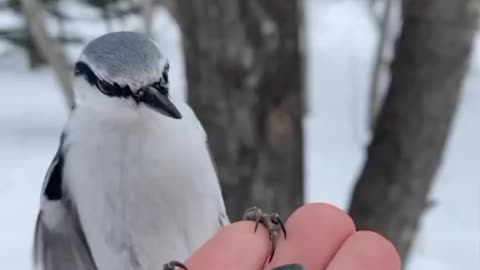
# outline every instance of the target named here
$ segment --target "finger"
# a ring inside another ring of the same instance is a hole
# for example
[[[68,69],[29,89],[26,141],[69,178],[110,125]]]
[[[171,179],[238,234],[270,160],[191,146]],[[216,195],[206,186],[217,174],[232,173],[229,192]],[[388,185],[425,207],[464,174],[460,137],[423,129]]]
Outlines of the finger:
[[[186,265],[189,269],[202,270],[228,269],[231,270],[258,270],[262,269],[268,255],[270,242],[268,234],[265,228],[259,226],[258,230],[254,232],[254,223],[246,221],[242,221],[230,224],[217,233],[205,244],[199,249],[187,260]]]
[[[266,269],[270,269],[276,266],[292,263],[299,263],[303,265],[305,269],[324,269],[345,240],[354,233],[355,229],[354,223],[348,215],[343,211],[330,205],[322,203],[312,203],[304,206],[295,211],[287,221],[285,225],[287,232],[287,240],[281,239],[280,238],[275,255],[271,263],[266,265]]]
[[[393,245],[387,240],[375,232],[361,231],[350,236],[342,246],[329,265],[326,270],[398,270],[402,269],[398,253]]]

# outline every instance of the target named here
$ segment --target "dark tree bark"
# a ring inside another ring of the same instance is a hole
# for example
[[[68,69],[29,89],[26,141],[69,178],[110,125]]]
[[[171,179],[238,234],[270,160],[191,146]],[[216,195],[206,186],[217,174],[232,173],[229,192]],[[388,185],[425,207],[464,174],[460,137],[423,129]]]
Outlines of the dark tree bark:
[[[176,0],[175,14],[183,33],[189,101],[208,133],[210,146],[218,168],[228,212],[232,220],[239,219],[245,209],[253,205],[259,206],[268,211],[276,211],[285,217],[299,205],[303,203],[303,136],[302,125],[303,103],[303,74],[304,64],[301,37],[303,25],[303,10],[299,0],[282,1],[270,0]]]
[[[435,173],[441,162],[443,150],[447,140],[452,120],[456,111],[464,77],[468,66],[478,15],[477,0],[413,0],[407,2],[404,8],[404,24],[396,49],[396,56],[391,67],[392,77],[391,84],[375,130],[374,136],[368,149],[368,157],[353,194],[350,211],[359,229],[372,229],[380,232],[393,241],[401,255],[405,259],[416,233],[419,222],[427,204],[427,195],[430,190]]]

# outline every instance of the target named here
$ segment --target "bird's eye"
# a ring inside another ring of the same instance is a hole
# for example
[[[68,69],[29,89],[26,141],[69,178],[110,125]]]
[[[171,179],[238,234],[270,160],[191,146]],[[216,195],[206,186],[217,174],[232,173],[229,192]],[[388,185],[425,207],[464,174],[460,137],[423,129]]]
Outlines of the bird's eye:
[[[164,67],[164,69],[162,74],[162,78],[167,84],[168,82],[168,78],[169,80],[168,76],[169,68],[170,67],[168,62],[167,62]]]
[[[156,82],[152,84],[153,87],[158,90],[161,94],[166,95],[168,95],[168,87],[165,87],[164,83],[160,82]]]
[[[169,82],[168,73],[167,71],[163,71],[162,76],[163,81],[166,83],[167,83]]]

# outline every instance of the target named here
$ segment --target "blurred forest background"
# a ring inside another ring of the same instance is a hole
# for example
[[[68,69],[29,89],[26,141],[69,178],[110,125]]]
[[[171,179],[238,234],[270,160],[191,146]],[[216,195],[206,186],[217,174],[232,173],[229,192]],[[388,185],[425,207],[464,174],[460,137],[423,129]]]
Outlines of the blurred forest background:
[[[170,59],[173,94],[186,97],[207,130],[211,148],[218,167],[228,211],[233,220],[237,220],[245,208],[255,205],[278,212],[285,218],[303,202],[326,201],[349,211],[358,228],[378,231],[393,242],[404,259],[405,269],[480,269],[480,168],[478,164],[480,149],[480,85],[479,0],[144,0],[0,0],[0,144],[0,269],[29,270],[31,236],[41,183],[56,146],[59,134],[73,100],[71,85],[72,66],[85,44],[103,33],[122,30],[146,32],[152,36]]]

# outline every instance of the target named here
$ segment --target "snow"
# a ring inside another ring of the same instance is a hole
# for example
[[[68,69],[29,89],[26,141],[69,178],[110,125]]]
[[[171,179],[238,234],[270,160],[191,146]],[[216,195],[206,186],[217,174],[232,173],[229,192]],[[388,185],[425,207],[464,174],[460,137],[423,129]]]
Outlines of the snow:
[[[338,1],[306,0],[306,38],[307,60],[308,114],[305,120],[306,128],[306,168],[307,184],[305,188],[308,201],[325,201],[346,209],[354,181],[364,161],[364,150],[369,138],[367,127],[367,94],[376,40],[375,26],[363,1],[350,0]],[[0,63],[0,81],[3,87],[0,102],[0,217],[0,269],[13,270],[30,270],[30,251],[34,221],[39,201],[39,193],[44,175],[56,149],[60,132],[67,116],[56,81],[48,69],[30,71],[21,63],[25,62],[24,55],[10,51],[6,55],[3,51]],[[477,119],[480,114],[480,92],[476,89],[480,84],[480,36],[465,87],[464,95],[456,118],[443,163],[430,196],[437,203],[423,218],[420,232],[412,251],[411,259],[407,266],[408,270],[480,269],[480,167],[475,162],[480,151],[480,126]],[[178,28],[162,9],[157,9],[155,24],[155,38],[170,59],[173,86],[181,96],[185,89],[182,49]],[[70,24],[66,28],[85,37],[87,41],[106,31],[106,26],[90,19]],[[113,22],[115,30],[138,30],[142,23],[138,19],[130,18],[125,22]],[[85,7],[74,5],[75,1],[65,0],[75,17],[96,15],[88,12],[75,12]],[[77,59],[80,46],[68,49],[69,59]],[[9,19],[0,12],[0,26]]]

